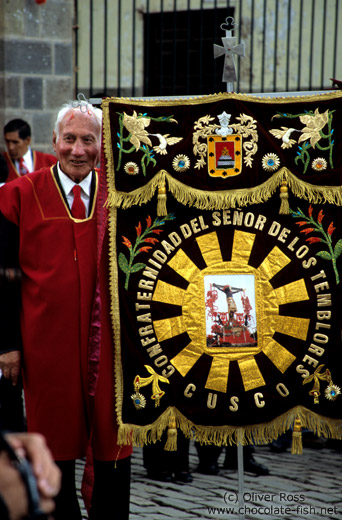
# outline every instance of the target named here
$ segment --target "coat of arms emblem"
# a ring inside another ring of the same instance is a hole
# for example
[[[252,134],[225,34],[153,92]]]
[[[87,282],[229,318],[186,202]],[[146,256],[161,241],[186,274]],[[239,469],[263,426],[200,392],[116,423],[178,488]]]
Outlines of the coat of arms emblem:
[[[239,123],[230,124],[231,114],[224,112],[217,116],[221,125],[213,123],[214,117],[206,116],[201,118],[196,122],[194,127],[195,131],[193,136],[194,154],[200,156],[194,168],[202,168],[207,162],[208,174],[212,177],[220,177],[225,178],[238,175],[242,172],[242,165],[252,166],[253,157],[257,150],[257,137],[256,122],[249,116],[242,114],[237,118]],[[200,143],[201,139],[206,139],[207,143]],[[246,153],[243,159],[243,149]]]
[[[221,126],[214,131],[216,135],[208,136],[208,165],[209,175],[215,177],[225,177],[238,175],[241,171],[241,148],[242,136],[239,134],[233,134],[233,128],[229,126],[231,115],[224,112],[218,116]]]

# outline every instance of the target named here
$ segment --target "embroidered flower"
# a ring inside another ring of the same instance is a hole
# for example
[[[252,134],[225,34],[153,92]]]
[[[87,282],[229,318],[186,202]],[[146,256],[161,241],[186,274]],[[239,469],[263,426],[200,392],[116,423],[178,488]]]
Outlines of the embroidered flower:
[[[183,154],[180,154],[173,158],[172,165],[175,171],[179,172],[183,172],[190,168],[190,160],[187,156]]]
[[[317,158],[313,160],[312,164],[312,168],[316,171],[322,171],[327,169],[327,161],[323,158]]]
[[[136,392],[130,396],[136,409],[138,410],[146,407],[146,400],[144,396],[139,392]]]
[[[308,114],[300,116],[300,121],[306,125],[302,130],[302,134],[297,142],[307,141],[306,140],[310,139],[310,145],[314,148],[317,143],[321,138],[320,132],[325,126],[328,122],[329,116],[329,110],[327,110],[322,114],[319,113],[319,109],[317,108],[314,114]]]
[[[125,172],[130,175],[137,175],[139,172],[139,167],[135,162],[129,161],[131,162],[127,162],[124,167]]]
[[[280,165],[280,162],[279,157],[275,154],[273,153],[269,153],[265,155],[264,156],[262,160],[262,166],[265,171],[272,172],[278,169]]]
[[[133,146],[134,146],[136,151],[138,151],[141,145],[141,142],[150,146],[152,146],[151,141],[148,136],[148,132],[144,129],[149,126],[150,122],[150,118],[143,117],[139,117],[135,110],[132,117],[124,113],[123,124],[127,130],[131,134],[130,141]]]
[[[334,384],[330,384],[325,390],[325,397],[329,400],[333,401],[337,399],[337,398],[341,393],[341,388]]]

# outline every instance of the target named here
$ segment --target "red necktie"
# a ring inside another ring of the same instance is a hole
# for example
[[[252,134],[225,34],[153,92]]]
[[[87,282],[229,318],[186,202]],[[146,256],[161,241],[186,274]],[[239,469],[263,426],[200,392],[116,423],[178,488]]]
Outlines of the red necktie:
[[[71,211],[73,217],[79,219],[85,219],[86,217],[86,211],[85,206],[81,198],[81,188],[79,185],[75,185],[72,189],[73,195],[74,195],[74,199],[72,204]]]
[[[19,174],[21,175],[25,175],[29,173],[29,172],[24,162],[24,159],[22,158],[20,158],[19,163]]]

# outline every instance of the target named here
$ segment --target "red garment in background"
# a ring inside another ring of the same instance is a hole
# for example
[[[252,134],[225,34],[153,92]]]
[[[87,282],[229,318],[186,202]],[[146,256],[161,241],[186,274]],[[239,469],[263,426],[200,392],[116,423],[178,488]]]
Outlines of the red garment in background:
[[[53,166],[57,162],[57,158],[53,155],[37,151],[33,151],[33,163],[34,171],[41,169],[41,168]],[[8,167],[9,173],[6,181],[7,183],[21,176],[16,168],[14,163],[7,152],[4,152],[4,156],[6,160]]]

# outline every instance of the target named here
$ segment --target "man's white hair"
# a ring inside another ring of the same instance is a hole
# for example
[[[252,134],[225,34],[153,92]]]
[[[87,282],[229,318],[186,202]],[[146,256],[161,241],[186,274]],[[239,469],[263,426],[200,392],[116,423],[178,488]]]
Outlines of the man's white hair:
[[[87,113],[94,116],[97,123],[99,127],[99,133],[98,138],[100,139],[101,134],[102,122],[102,111],[86,101],[87,100],[74,100],[62,105],[57,115],[54,130],[56,134],[56,142],[59,137],[59,126],[61,122],[64,118],[70,111],[74,111],[79,110],[80,112]]]

